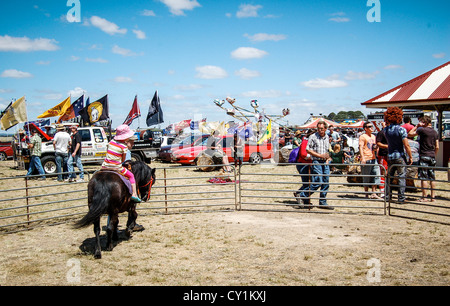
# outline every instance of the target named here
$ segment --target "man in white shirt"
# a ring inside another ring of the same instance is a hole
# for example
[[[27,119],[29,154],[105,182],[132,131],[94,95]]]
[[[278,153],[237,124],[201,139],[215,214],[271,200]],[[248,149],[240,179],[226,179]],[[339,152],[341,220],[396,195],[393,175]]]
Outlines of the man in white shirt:
[[[68,147],[70,142],[70,136],[65,130],[64,125],[58,124],[56,128],[57,132],[54,137],[53,141],[53,145],[55,150],[55,156],[58,176],[57,180],[62,183],[63,181],[62,171],[65,167],[67,172],[68,151]]]

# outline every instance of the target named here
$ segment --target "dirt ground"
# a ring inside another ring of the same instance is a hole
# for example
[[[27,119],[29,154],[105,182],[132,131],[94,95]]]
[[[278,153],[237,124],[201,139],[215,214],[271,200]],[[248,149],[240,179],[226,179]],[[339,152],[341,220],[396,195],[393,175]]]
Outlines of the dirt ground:
[[[174,286],[222,285],[290,286],[381,285],[393,286],[398,285],[450,285],[450,251],[449,225],[418,221],[391,216],[338,213],[302,213],[290,208],[282,212],[242,211],[219,211],[176,214],[157,214],[141,211],[137,222],[147,228],[142,232],[133,233],[132,239],[126,240],[123,232],[126,216],[120,219],[120,239],[112,252],[103,251],[103,259],[97,260],[93,258],[94,236],[92,227],[75,231],[70,223],[39,227],[32,230],[9,234],[0,234],[0,285],[22,286],[27,285],[100,285],[123,286],[143,285]],[[102,232],[102,245],[106,245],[105,232]],[[106,225],[106,218],[102,218],[102,226]],[[5,167],[0,172],[7,172]]]

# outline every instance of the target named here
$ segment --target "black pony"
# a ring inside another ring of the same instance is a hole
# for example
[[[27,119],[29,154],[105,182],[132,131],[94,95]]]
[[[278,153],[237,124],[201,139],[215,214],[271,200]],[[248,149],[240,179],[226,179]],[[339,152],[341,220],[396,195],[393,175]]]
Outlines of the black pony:
[[[75,228],[82,228],[93,224],[96,237],[95,258],[101,258],[100,231],[100,219],[103,214],[109,214],[110,221],[107,227],[107,250],[110,251],[114,248],[111,240],[118,241],[117,228],[119,221],[118,214],[128,211],[128,218],[126,232],[127,237],[130,237],[137,218],[136,203],[131,200],[131,195],[128,188],[119,175],[108,171],[97,171],[90,180],[88,186],[88,202],[89,212],[80,220],[75,224]],[[135,177],[137,193],[144,202],[150,198],[151,188],[155,181],[155,169],[151,169],[148,165],[143,162],[126,162],[124,166],[131,169]]]

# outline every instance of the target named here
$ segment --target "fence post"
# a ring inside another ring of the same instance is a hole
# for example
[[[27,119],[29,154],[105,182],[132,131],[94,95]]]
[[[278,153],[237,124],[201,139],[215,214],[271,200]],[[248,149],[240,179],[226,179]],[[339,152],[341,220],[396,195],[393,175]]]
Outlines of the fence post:
[[[29,202],[28,185],[28,177],[25,177],[25,181],[26,199],[27,215],[27,223],[28,221],[27,225],[30,226],[30,222],[29,207]]]
[[[164,190],[165,196],[164,194],[165,198],[165,212],[167,215],[168,211],[167,194],[166,172],[166,168],[164,168]]]

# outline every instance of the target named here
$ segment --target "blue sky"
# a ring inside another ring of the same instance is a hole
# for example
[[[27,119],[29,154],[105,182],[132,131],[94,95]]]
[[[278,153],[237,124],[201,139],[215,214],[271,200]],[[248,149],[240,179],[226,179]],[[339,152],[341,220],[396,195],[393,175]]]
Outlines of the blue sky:
[[[26,95],[28,114],[30,120],[72,95],[73,101],[84,92],[93,101],[108,93],[113,127],[120,125],[126,117],[136,93],[143,117],[139,125],[145,128],[145,119],[152,96],[158,89],[165,118],[163,126],[186,119],[197,119],[205,117],[212,122],[232,119],[212,103],[214,99],[236,98],[238,106],[250,109],[250,101],[256,99],[267,114],[280,115],[283,108],[290,108],[292,114],[287,117],[290,124],[302,124],[311,114],[356,110],[370,113],[359,104],[373,97],[448,61],[450,57],[450,23],[447,15],[450,10],[450,1],[421,1],[379,0],[381,22],[368,22],[367,12],[376,6],[368,6],[366,0],[337,1],[261,0],[158,0],[122,1],[80,0],[80,22],[69,22],[67,0],[3,1],[0,5],[0,108],[4,109],[11,100]]]

